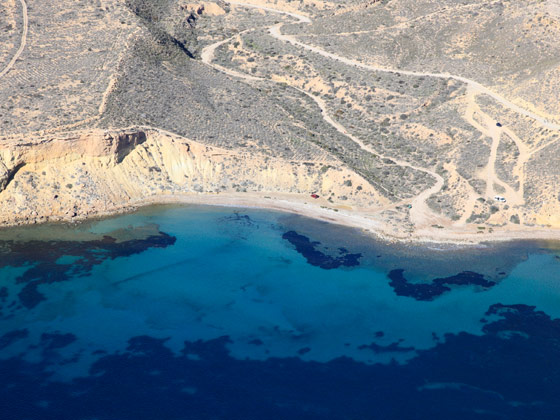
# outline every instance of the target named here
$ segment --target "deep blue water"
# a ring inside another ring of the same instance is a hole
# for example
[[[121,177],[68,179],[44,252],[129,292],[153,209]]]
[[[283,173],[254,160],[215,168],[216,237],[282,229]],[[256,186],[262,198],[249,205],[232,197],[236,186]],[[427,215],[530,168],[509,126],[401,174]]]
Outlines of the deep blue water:
[[[291,419],[560,419],[560,261],[552,244],[516,243],[460,249],[446,247],[385,244],[352,230],[294,216],[256,210],[195,207],[155,207],[129,215],[74,226],[54,225],[0,231],[0,420]]]

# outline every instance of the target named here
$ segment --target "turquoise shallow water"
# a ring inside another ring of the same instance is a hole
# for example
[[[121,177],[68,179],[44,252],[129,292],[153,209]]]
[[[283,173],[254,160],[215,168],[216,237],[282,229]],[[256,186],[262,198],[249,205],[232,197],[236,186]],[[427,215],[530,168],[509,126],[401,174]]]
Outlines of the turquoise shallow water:
[[[463,249],[386,245],[354,231],[290,215],[256,210],[200,207],[155,207],[131,214],[72,227],[55,226],[3,232],[0,238],[0,367],[4,419],[283,418],[531,418],[550,418],[560,405],[555,392],[559,384],[558,355],[560,304],[560,262],[553,251],[535,243],[519,243]]]

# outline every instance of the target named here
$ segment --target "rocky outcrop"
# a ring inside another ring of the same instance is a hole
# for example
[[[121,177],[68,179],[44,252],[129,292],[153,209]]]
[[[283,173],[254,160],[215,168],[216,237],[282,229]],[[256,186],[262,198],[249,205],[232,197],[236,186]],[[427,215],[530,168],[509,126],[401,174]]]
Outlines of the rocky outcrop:
[[[45,138],[30,142],[23,142],[15,140],[10,142],[4,142],[0,148],[0,191],[4,190],[20,169],[27,165],[38,165],[45,162],[59,160],[72,160],[82,158],[94,158],[109,157],[113,164],[118,164],[137,146],[145,142],[147,138],[146,132],[136,130],[112,133],[107,131],[102,137],[99,132],[92,132],[74,137],[64,138]]]
[[[135,132],[129,133],[106,134],[105,138],[110,146],[110,154],[115,156],[116,163],[120,163],[135,147],[145,142],[146,140],[146,134],[142,131]]]
[[[2,190],[6,188],[6,187],[11,181],[15,176],[20,169],[25,166],[25,163],[20,163],[15,164],[15,166],[11,168],[6,168],[3,164],[3,168],[1,169],[0,176],[0,190]]]

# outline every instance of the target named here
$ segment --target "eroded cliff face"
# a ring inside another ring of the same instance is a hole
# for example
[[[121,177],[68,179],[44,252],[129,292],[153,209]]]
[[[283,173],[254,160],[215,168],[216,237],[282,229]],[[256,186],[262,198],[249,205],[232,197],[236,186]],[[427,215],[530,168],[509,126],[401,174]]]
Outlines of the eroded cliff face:
[[[339,206],[366,207],[386,204],[384,199],[364,180],[335,161],[288,161],[247,153],[241,153],[206,146],[157,131],[135,129],[116,132],[98,130],[85,132],[62,138],[40,138],[27,141],[6,141],[0,144],[0,224],[7,225],[57,220],[68,220],[112,212],[139,204],[146,200],[175,195],[231,193],[293,194],[308,198],[311,193],[316,193]]]

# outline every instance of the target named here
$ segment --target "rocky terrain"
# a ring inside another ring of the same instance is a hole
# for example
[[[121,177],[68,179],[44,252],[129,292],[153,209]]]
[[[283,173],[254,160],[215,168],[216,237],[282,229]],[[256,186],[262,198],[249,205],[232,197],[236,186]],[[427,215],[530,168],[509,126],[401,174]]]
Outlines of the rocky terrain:
[[[560,4],[558,0],[491,1],[373,0],[321,1],[247,0],[248,4],[233,1],[125,0],[64,0],[44,3],[33,0],[3,0],[0,5],[0,225],[79,219],[124,210],[148,203],[177,201],[218,204],[255,205],[292,211],[407,239],[465,240],[558,235],[560,224],[560,145]]]

